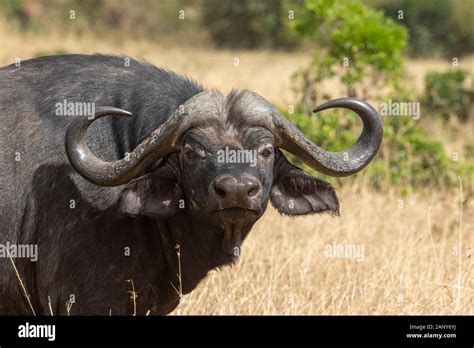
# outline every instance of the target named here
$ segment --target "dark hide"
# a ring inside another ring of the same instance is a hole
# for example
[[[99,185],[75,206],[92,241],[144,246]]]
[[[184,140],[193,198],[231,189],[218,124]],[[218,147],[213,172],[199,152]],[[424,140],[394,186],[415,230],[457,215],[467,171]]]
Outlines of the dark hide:
[[[338,213],[339,205],[333,189],[329,184],[312,177],[290,164],[279,150],[272,148],[273,136],[267,130],[246,128],[246,119],[251,118],[234,107],[243,94],[237,91],[226,97],[216,92],[214,112],[222,116],[218,123],[201,124],[183,135],[180,150],[161,159],[128,184],[116,187],[99,187],[86,181],[75,172],[65,155],[64,136],[71,117],[55,115],[57,102],[93,102],[96,106],[120,107],[133,113],[132,119],[108,117],[96,121],[87,132],[88,144],[94,154],[107,161],[122,158],[161,125],[181,105],[204,90],[198,84],[165,70],[132,59],[128,67],[124,57],[69,55],[40,58],[22,62],[21,67],[9,66],[0,70],[0,243],[38,245],[38,262],[13,258],[37,314],[50,315],[49,300],[54,314],[101,315],[136,314],[167,314],[179,304],[179,292],[186,294],[193,290],[211,269],[233,263],[240,252],[240,246],[253,225],[264,212],[269,199],[282,214],[297,215],[325,212]],[[0,314],[32,314],[9,258],[0,258]],[[216,159],[216,151],[224,146],[234,149],[253,149],[259,153],[258,166],[220,163]],[[178,245],[182,272],[182,288],[178,282]],[[131,298],[132,288],[137,292],[136,308]]]

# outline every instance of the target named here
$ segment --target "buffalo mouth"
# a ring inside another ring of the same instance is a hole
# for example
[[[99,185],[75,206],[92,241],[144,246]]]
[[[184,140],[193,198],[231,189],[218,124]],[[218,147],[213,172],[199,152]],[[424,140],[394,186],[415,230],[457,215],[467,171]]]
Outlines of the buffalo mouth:
[[[239,222],[231,222],[227,220],[223,220],[221,233],[217,247],[214,255],[211,259],[209,264],[210,268],[217,268],[228,265],[232,265],[236,262],[239,257],[240,253],[240,249],[242,242],[242,228],[244,224],[243,219]]]
[[[235,223],[246,219],[252,216],[257,215],[257,211],[251,209],[239,207],[228,207],[230,208],[225,208],[217,210],[217,214],[223,218],[223,220],[224,220]]]
[[[219,223],[222,229],[219,241],[219,246],[210,264],[211,268],[221,267],[221,266],[234,264],[240,256],[240,250],[243,240],[245,226],[257,219],[258,219],[259,213],[257,210],[235,206],[215,210],[215,214],[219,219]]]

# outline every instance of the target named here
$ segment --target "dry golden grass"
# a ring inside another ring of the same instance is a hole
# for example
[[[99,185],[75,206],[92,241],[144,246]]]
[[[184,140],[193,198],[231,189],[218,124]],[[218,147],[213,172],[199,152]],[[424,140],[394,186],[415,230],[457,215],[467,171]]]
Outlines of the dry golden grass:
[[[309,54],[262,51],[243,51],[217,50],[194,47],[187,50],[185,47],[171,47],[147,41],[134,41],[130,40],[116,41],[99,40],[95,37],[85,36],[79,38],[71,35],[55,32],[47,35],[23,34],[12,32],[5,24],[0,22],[0,41],[2,45],[0,52],[0,66],[11,64],[18,58],[24,60],[40,55],[50,55],[59,52],[92,54],[97,53],[125,55],[136,58],[143,58],[160,67],[168,68],[180,74],[185,74],[201,83],[207,88],[216,88],[225,93],[229,92],[234,88],[251,89],[267,97],[280,105],[286,105],[294,103],[290,83],[290,77],[293,72],[306,66],[310,59]]]
[[[234,88],[251,89],[264,96],[282,108],[296,103],[295,96],[292,89],[290,76],[296,71],[308,66],[312,56],[307,52],[283,52],[263,51],[217,50],[210,48],[171,46],[147,41],[136,41],[128,39],[120,40],[108,40],[86,35],[79,37],[57,31],[40,35],[18,33],[0,21],[0,41],[2,45],[0,52],[0,66],[13,63],[16,58],[23,60],[40,55],[49,55],[62,52],[91,54],[96,53],[124,55],[143,58],[160,67],[165,67],[182,74],[188,75],[201,83],[208,88],[216,88],[225,93]],[[450,67],[449,60],[418,60],[406,62],[408,77],[407,88],[422,91],[425,73],[429,70],[444,70]],[[338,86],[335,80],[327,85],[328,90]]]
[[[472,270],[472,255],[474,220],[474,208],[472,200],[464,209],[462,229],[460,225],[459,192],[436,192],[425,190],[403,199],[393,189],[386,193],[377,193],[360,186],[343,188],[339,194],[342,205],[341,216],[337,218],[325,215],[295,218],[281,216],[271,208],[256,225],[243,245],[242,257],[236,266],[214,271],[190,294],[184,297],[174,314],[342,314],[474,314]],[[328,258],[324,249],[333,244],[356,244],[364,247],[363,258]],[[461,254],[457,253],[462,243]]]
[[[341,202],[341,217],[319,216],[296,218],[283,217],[270,208],[253,229],[243,247],[243,254],[236,266],[214,271],[190,294],[184,297],[174,314],[473,314],[472,252],[474,224],[474,204],[472,200],[465,202],[461,221],[459,194],[457,190],[440,192],[426,189],[404,198],[393,188],[384,193],[372,192],[362,184],[356,187],[345,187],[338,191]],[[281,107],[295,102],[291,91],[290,77],[293,72],[307,65],[311,57],[306,53],[279,53],[264,51],[222,51],[202,48],[166,47],[157,43],[129,41],[108,41],[86,36],[79,38],[62,33],[50,33],[46,35],[18,34],[0,22],[0,65],[11,64],[15,58],[26,59],[39,55],[65,51],[69,53],[108,53],[142,57],[159,66],[166,67],[194,78],[210,88],[217,88],[227,92],[234,88],[249,88],[263,95]],[[420,92],[426,70],[443,70],[449,67],[450,61],[424,60],[408,62],[407,69],[414,81],[408,85]],[[326,245],[356,244],[364,247],[363,260],[353,258],[328,258],[325,254]],[[440,128],[432,132],[441,140],[452,142],[450,150],[458,150],[465,139],[449,139]],[[234,66],[235,58],[239,58],[239,67]]]

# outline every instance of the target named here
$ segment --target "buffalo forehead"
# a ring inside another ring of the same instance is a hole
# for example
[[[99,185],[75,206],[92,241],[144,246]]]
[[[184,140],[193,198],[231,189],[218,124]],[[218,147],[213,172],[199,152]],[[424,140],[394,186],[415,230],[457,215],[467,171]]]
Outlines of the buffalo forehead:
[[[229,143],[242,144],[249,133],[262,129],[267,129],[269,134],[274,127],[269,116],[273,111],[273,107],[267,100],[255,93],[250,91],[234,91],[225,96],[216,90],[202,92],[190,99],[185,105],[190,117],[198,117],[200,120],[188,133],[195,136],[203,136],[214,142],[221,143]]]

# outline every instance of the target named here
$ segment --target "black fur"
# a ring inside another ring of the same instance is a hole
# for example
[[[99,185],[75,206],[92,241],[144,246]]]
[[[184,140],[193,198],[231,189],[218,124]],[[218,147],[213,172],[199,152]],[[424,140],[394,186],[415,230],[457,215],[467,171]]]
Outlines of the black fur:
[[[88,132],[91,149],[106,159],[121,158],[155,129],[185,101],[201,91],[202,87],[190,80],[143,62],[131,59],[128,67],[124,57],[97,55],[69,55],[38,58],[21,62],[21,67],[11,65],[0,69],[0,124],[4,131],[0,136],[1,170],[0,187],[2,192],[1,209],[0,243],[38,243],[39,260],[35,263],[22,259],[15,259],[37,313],[49,314],[48,295],[52,300],[54,314],[65,314],[69,294],[75,294],[76,302],[71,309],[72,314],[109,314],[131,314],[133,309],[129,294],[130,284],[125,281],[132,278],[138,294],[139,313],[165,314],[178,304],[178,297],[170,282],[177,286],[175,244],[180,242],[173,231],[187,228],[180,220],[160,223],[161,233],[153,234],[159,228],[148,218],[117,218],[117,190],[97,188],[74,174],[64,152],[64,133],[71,118],[55,115],[55,103],[66,99],[72,102],[95,102],[97,106],[113,106],[125,109],[135,114],[131,121],[112,118],[97,121]],[[2,258],[0,262],[0,314],[32,314],[19,287],[10,260]],[[191,263],[187,249],[196,246],[181,242],[183,265]],[[202,278],[208,272],[193,266],[196,272],[184,278]],[[163,250],[162,238],[166,238],[170,249]],[[130,247],[130,257],[124,255],[124,247]],[[171,263],[166,270],[165,251]],[[187,292],[192,287],[191,282],[185,282]],[[15,153],[20,153],[21,161],[15,161]],[[70,209],[71,200],[75,202],[76,209]]]
[[[93,102],[98,106],[113,106],[132,112],[135,116],[131,120],[109,117],[98,120],[88,130],[88,144],[92,151],[105,161],[122,158],[164,122],[183,103],[204,89],[189,79],[140,61],[121,57],[97,55],[69,55],[39,58],[22,62],[20,67],[12,65],[0,69],[0,243],[38,244],[38,262],[31,262],[27,259],[14,259],[36,314],[50,314],[49,301],[54,314],[133,314],[135,306],[131,298],[132,284],[137,294],[136,303],[137,314],[167,314],[179,304],[179,293],[191,292],[211,269],[232,263],[234,259],[221,253],[223,226],[212,225],[195,210],[191,221],[189,209],[181,209],[176,206],[184,194],[183,174],[197,178],[201,173],[182,173],[178,157],[175,153],[157,162],[138,179],[124,186],[108,188],[96,186],[86,181],[73,170],[66,157],[64,147],[64,136],[71,117],[55,115],[55,104],[64,100],[71,102]],[[272,184],[272,202],[281,213],[297,215],[326,211],[338,213],[339,206],[334,191],[330,185],[308,175],[288,163],[279,150],[273,172],[273,161],[259,175],[266,178],[267,195],[262,201],[265,208]],[[0,257],[0,314],[32,314],[10,260]],[[228,108],[232,110],[241,93],[234,91],[228,99]],[[246,236],[255,221],[242,224],[242,239]],[[182,289],[179,284],[177,245],[180,253]],[[217,167],[211,163],[206,174],[211,181]],[[203,193],[208,189],[198,185],[187,189],[201,189]],[[295,199],[296,207],[287,207],[290,199]],[[227,166],[221,164],[219,171],[229,170]]]

